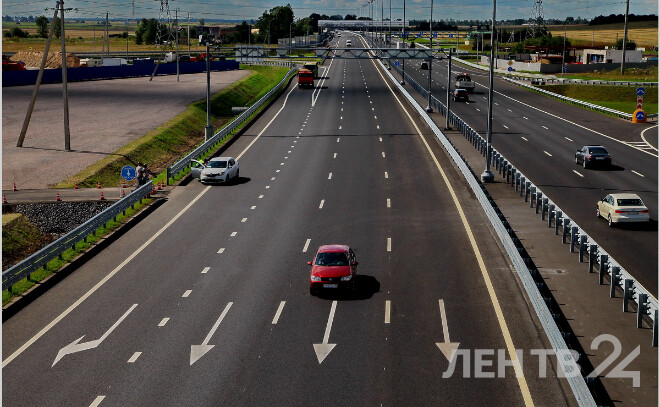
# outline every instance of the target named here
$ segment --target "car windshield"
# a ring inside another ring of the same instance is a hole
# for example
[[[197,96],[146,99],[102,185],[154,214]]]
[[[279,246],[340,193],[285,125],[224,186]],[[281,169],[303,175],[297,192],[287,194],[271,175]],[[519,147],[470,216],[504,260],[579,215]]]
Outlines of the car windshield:
[[[207,167],[210,168],[227,168],[227,161],[210,161]]]
[[[608,154],[608,153],[605,148],[601,147],[592,147],[594,148],[589,148],[589,152],[592,154]]]
[[[346,253],[342,252],[326,252],[324,253],[319,253],[317,256],[316,263],[314,264],[321,266],[348,266],[348,259]]]
[[[641,199],[617,199],[617,205],[620,206],[642,206],[644,205]]]

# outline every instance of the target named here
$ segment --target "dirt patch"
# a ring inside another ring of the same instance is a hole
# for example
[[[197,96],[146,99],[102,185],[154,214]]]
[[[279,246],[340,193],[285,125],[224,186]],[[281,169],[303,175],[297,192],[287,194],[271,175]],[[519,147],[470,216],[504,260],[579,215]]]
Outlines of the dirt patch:
[[[10,58],[13,61],[21,61],[25,63],[27,67],[40,68],[43,57],[43,52],[27,51],[19,51]],[[57,52],[53,53],[49,52],[46,62],[46,68],[61,68],[62,54],[61,52]],[[80,58],[68,52],[66,59],[67,63],[67,67],[80,67]]]

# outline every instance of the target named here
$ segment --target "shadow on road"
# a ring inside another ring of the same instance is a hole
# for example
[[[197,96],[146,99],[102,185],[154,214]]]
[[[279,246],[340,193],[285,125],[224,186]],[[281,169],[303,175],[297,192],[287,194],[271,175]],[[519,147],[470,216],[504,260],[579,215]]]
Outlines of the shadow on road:
[[[327,299],[348,301],[355,300],[365,300],[371,298],[375,293],[380,292],[380,284],[375,277],[366,275],[357,275],[355,278],[355,288],[354,292],[347,290],[342,290],[338,291],[328,290],[322,291],[317,294],[318,298]]]

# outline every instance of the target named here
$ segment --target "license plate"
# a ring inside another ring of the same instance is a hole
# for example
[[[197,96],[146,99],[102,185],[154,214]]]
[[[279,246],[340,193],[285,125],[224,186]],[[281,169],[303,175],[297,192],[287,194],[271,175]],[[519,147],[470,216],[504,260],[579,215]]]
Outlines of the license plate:
[[[638,212],[636,211],[628,211],[627,213],[630,215],[638,215]]]
[[[323,284],[323,288],[338,288],[338,284]]]
[[[596,157],[596,160],[603,160],[606,158],[602,157]]]

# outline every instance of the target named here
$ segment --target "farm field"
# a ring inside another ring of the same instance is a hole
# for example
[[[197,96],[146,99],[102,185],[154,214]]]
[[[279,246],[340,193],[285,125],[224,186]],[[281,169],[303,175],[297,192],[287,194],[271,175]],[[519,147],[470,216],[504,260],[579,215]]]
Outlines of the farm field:
[[[618,24],[611,24],[592,26],[585,25],[575,26],[566,26],[566,37],[575,45],[593,46],[613,45],[617,39],[623,37],[624,23]],[[631,22],[628,26],[628,38],[636,42],[637,46],[646,48],[650,52],[654,46],[658,46],[658,25],[657,21],[642,21],[640,22]],[[564,36],[564,26],[548,26],[548,30],[555,36]]]

